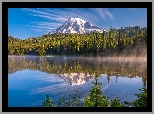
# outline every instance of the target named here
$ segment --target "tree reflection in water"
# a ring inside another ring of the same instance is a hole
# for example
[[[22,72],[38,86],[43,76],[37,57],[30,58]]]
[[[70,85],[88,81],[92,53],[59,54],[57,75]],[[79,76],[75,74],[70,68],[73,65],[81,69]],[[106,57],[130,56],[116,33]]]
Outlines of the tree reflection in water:
[[[87,82],[92,79],[95,75],[100,76],[102,76],[102,74],[107,74],[107,79],[109,84],[110,80],[111,75],[112,76],[116,76],[116,83],[119,76],[120,77],[125,77],[134,78],[137,76],[142,78],[142,80],[144,87],[146,87],[147,77],[147,69],[146,62],[138,61],[135,60],[130,62],[131,61],[125,61],[121,62],[110,59],[108,60],[101,61],[101,58],[93,57],[47,57],[27,56],[22,56],[20,57],[8,57],[8,74],[14,73],[14,72],[27,69],[30,70],[37,70],[48,73],[57,75],[64,79],[65,81],[71,85],[78,85]]]

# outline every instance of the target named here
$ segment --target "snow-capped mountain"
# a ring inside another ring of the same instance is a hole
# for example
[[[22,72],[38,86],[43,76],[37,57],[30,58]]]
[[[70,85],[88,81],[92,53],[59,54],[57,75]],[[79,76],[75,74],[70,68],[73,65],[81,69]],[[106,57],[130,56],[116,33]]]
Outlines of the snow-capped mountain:
[[[77,34],[90,33],[92,31],[98,32],[102,33],[104,31],[102,30],[106,31],[106,30],[99,27],[91,25],[89,22],[87,22],[84,20],[80,18],[69,18],[63,25],[56,29],[55,29],[48,33],[48,34],[52,34],[57,32],[60,33],[79,33]]]
[[[65,73],[63,74],[58,74],[59,77],[63,79],[69,84],[72,86],[79,85],[83,84],[93,79],[95,75],[96,74],[94,74],[90,76],[90,74],[87,74],[87,75],[84,73]],[[103,75],[102,73],[101,75]]]
[[[73,86],[76,85],[80,85],[85,83],[92,79],[91,77],[90,79],[90,75],[87,76],[86,77],[84,73],[65,73],[63,74],[57,75],[66,81],[67,83]]]

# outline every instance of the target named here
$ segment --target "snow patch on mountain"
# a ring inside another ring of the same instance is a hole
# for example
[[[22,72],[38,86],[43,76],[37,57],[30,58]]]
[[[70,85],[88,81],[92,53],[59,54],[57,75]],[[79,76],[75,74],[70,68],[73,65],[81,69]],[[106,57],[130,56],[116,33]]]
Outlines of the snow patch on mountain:
[[[80,18],[69,18],[63,25],[56,29],[55,29],[48,33],[48,34],[52,34],[57,32],[60,33],[76,33],[80,34],[89,33],[92,31],[103,33],[103,29],[99,27],[91,25],[89,22],[87,22],[84,20]],[[105,29],[104,31],[106,31]]]

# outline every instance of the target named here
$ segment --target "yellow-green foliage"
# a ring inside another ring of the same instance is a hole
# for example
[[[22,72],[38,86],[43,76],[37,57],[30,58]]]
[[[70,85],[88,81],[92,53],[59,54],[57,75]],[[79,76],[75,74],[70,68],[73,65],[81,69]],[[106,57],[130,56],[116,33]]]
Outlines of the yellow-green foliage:
[[[105,53],[117,52],[121,51],[126,47],[132,45],[132,46],[142,44],[142,45],[146,45],[147,39],[147,35],[146,31],[138,29],[139,30],[134,31],[134,32],[129,29],[124,30],[126,31],[118,30],[112,30],[112,27],[109,32],[100,33],[96,33],[92,32],[89,34],[63,34],[57,33],[50,35],[45,35],[35,38],[32,37],[24,40],[21,40],[17,38],[13,38],[12,36],[8,36],[8,54],[13,55],[15,54],[20,55],[25,55],[29,54],[42,56],[45,55],[50,54],[63,55],[92,55]],[[107,51],[105,50],[108,49]]]

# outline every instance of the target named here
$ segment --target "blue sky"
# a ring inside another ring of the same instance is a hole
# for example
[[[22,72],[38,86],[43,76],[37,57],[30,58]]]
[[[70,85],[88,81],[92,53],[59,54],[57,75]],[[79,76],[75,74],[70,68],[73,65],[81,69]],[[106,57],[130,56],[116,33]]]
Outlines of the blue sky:
[[[145,8],[9,8],[8,11],[8,35],[10,35],[14,37],[17,37],[21,39],[25,39],[31,37],[36,37],[41,36],[49,32],[53,29],[55,29],[62,25],[62,24],[68,20],[68,18],[80,18],[91,23],[91,24],[105,29],[109,29],[111,26],[117,28],[125,27],[130,26],[136,26],[147,27],[147,9]]]

